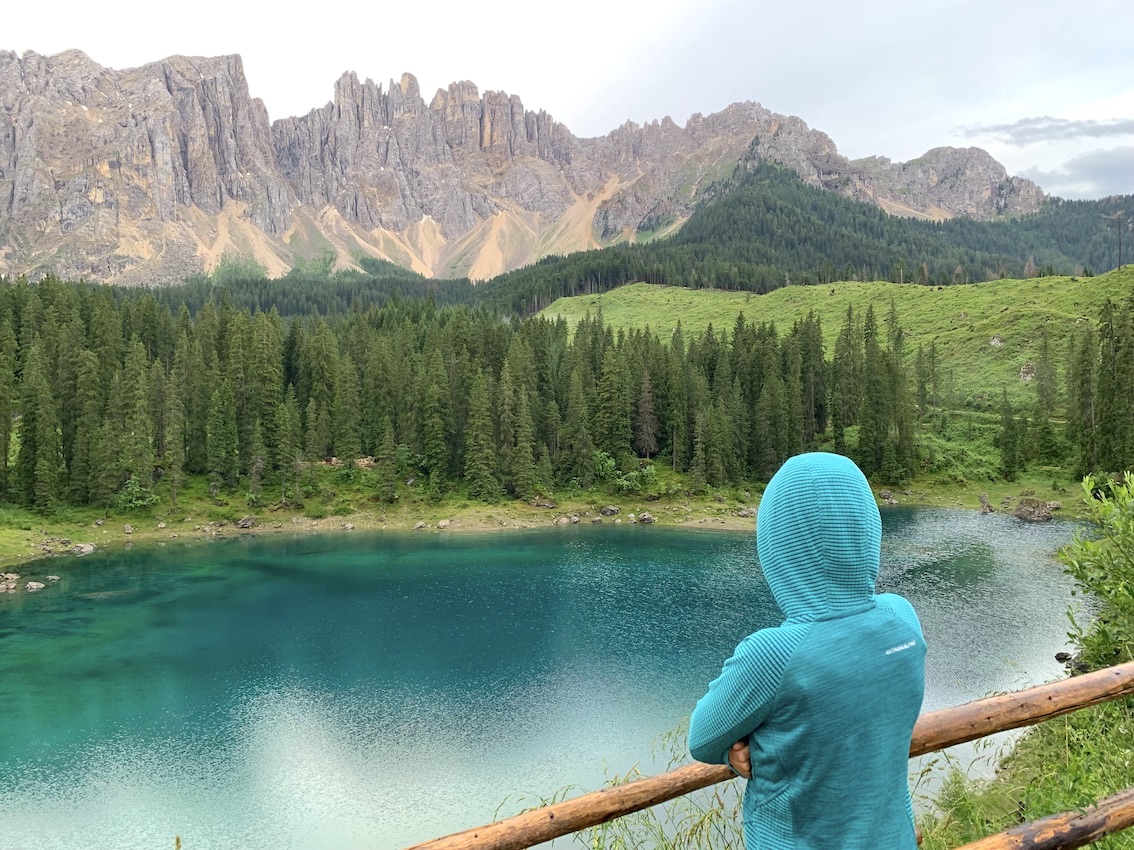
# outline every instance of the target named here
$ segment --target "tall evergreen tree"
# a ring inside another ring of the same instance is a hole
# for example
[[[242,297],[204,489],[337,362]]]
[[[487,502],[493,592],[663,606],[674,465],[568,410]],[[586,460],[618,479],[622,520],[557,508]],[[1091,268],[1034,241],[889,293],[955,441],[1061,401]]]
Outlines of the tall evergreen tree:
[[[153,482],[154,458],[154,427],[149,406],[149,370],[144,346],[136,337],[129,346],[123,377],[125,417],[121,443],[122,458],[121,465],[128,479],[133,479],[138,490],[143,493],[148,493]]]
[[[388,503],[393,503],[397,496],[397,451],[393,426],[389,418],[385,417],[380,424],[381,435],[378,446],[378,452],[375,457],[376,482],[375,486],[376,494],[381,501]]]
[[[171,508],[176,509],[178,505],[178,496],[184,483],[186,455],[185,444],[185,432],[186,428],[184,395],[186,383],[185,377],[175,369],[171,374],[165,399],[165,433],[163,463],[164,470],[163,479],[169,484]]]
[[[1001,454],[1000,474],[1006,481],[1014,481],[1020,469],[1020,451],[1018,426],[1005,389],[1002,396],[1001,411],[1001,429],[998,442]]]
[[[560,471],[561,479],[567,482],[574,481],[580,486],[589,487],[594,479],[594,462],[593,455],[595,448],[590,435],[589,414],[583,390],[583,378],[579,367],[571,373],[566,415],[560,435]]]
[[[16,371],[17,342],[10,321],[5,317],[0,323],[0,497],[9,492],[9,459],[11,444],[13,415],[19,404],[19,386]]]
[[[213,392],[208,415],[208,472],[211,486],[214,494],[222,489],[232,490],[235,486],[239,472],[239,458],[237,440],[237,427],[236,404],[231,384],[226,376]]]
[[[351,464],[361,455],[361,415],[360,386],[357,371],[349,351],[343,355],[339,362],[340,371],[335,385],[333,432],[334,430],[334,454],[346,463]]]
[[[501,488],[496,472],[497,461],[493,444],[492,423],[489,408],[488,383],[483,373],[478,371],[471,387],[469,402],[469,419],[466,433],[464,461],[465,477],[472,497],[482,501],[493,501],[499,497]]]
[[[638,398],[636,416],[634,420],[634,451],[640,456],[644,455],[648,459],[658,451],[657,437],[659,432],[659,424],[654,402],[653,391],[648,370],[644,370]]]
[[[530,407],[526,393],[521,392],[516,420],[516,441],[512,464],[512,478],[514,495],[521,499],[528,499],[535,495],[538,488],[537,470],[534,452],[535,447],[534,428]]]
[[[1029,443],[1032,457],[1044,463],[1056,462],[1060,454],[1057,438],[1051,418],[1055,412],[1057,402],[1056,391],[1057,382],[1049,338],[1045,328],[1040,334],[1040,347],[1033,384],[1035,395],[1035,404],[1033,410],[1033,426]]]
[[[98,457],[102,415],[101,406],[102,393],[99,383],[99,362],[96,354],[84,348],[79,355],[76,387],[78,392],[76,403],[78,409],[69,479],[68,500],[76,504],[85,504],[91,501],[92,488],[95,488],[98,472],[95,462]]]
[[[1075,458],[1077,474],[1082,477],[1099,469],[1097,422],[1097,349],[1094,330],[1087,326],[1073,345],[1073,354],[1069,376],[1069,386],[1071,394],[1069,405],[1069,436],[1075,448]]]
[[[296,491],[298,490],[301,465],[303,455],[300,413],[293,385],[289,385],[282,404],[277,407],[275,427],[276,439],[276,451],[275,462],[280,474],[281,494],[281,502],[287,502],[288,484]]]
[[[614,346],[607,348],[603,357],[601,375],[597,386],[594,415],[594,441],[597,448],[605,452],[617,461],[629,454],[631,446],[631,409],[629,393],[627,389],[623,365]]]

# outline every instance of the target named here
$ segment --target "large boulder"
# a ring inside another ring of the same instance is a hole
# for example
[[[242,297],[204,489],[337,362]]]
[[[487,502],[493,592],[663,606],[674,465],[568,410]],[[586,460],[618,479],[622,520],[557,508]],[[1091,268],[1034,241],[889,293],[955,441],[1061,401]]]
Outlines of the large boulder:
[[[1017,518],[1027,522],[1042,522],[1049,521],[1053,518],[1050,504],[1043,500],[1032,497],[1021,497],[1013,514]]]

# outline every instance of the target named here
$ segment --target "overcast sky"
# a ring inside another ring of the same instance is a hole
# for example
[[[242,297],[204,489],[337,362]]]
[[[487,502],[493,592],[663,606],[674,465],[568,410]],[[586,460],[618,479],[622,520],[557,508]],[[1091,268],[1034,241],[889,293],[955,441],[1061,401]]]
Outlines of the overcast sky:
[[[1134,4],[1131,0],[778,0],[578,0],[548,4],[525,0],[438,0],[417,4],[350,0],[269,7],[232,0],[160,5],[124,0],[109,5],[63,0],[46,8],[34,3],[8,3],[0,30],[0,49],[50,54],[76,47],[109,68],[130,68],[171,55],[241,54],[252,95],[264,100],[272,119],[304,113],[329,101],[337,76],[349,70],[383,83],[407,70],[418,77],[424,97],[458,79],[519,95],[528,109],[545,109],[580,137],[603,135],[628,119],[643,122],[668,115],[681,124],[695,111],[708,114],[736,101],[753,100],[831,135],[840,152],[853,158],[876,154],[905,162],[936,146],[982,146],[1015,174],[1033,178],[1050,194],[1087,198],[1134,192]]]

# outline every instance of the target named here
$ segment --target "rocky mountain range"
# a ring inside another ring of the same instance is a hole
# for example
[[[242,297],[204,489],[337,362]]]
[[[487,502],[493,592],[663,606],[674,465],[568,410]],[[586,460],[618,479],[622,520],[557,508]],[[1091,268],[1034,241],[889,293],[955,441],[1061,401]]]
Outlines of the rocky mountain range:
[[[959,215],[983,218],[1035,210],[1045,197],[1034,183],[1013,176],[981,149],[938,148],[907,164],[875,157],[852,161],[840,155],[830,138],[794,117],[778,115],[753,102],[738,103],[708,117],[696,113],[682,127],[668,118],[642,125],[629,122],[599,138],[580,139],[546,112],[526,110],[519,97],[458,81],[426,101],[409,73],[384,87],[347,72],[335,83],[333,101],[306,114],[270,122],[263,103],[250,95],[239,56],[194,58],[176,56],[134,69],[108,70],[75,49],[50,57],[0,52],[0,275],[55,273],[62,277],[142,284],[168,283],[216,266],[224,256],[253,258],[276,277],[303,260],[333,254],[336,267],[354,266],[360,254],[383,258],[431,276],[488,277],[551,255],[663,234],[679,227],[707,188],[743,165],[769,160],[792,168],[807,182],[881,207],[893,214],[941,219]]]

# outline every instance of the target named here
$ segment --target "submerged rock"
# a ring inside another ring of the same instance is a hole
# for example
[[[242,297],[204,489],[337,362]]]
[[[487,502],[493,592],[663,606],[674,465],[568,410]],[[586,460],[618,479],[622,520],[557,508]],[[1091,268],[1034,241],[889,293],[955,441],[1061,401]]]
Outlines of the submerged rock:
[[[29,581],[25,586],[25,590],[30,591],[37,591],[42,589],[46,586],[43,583],[34,581]]]

